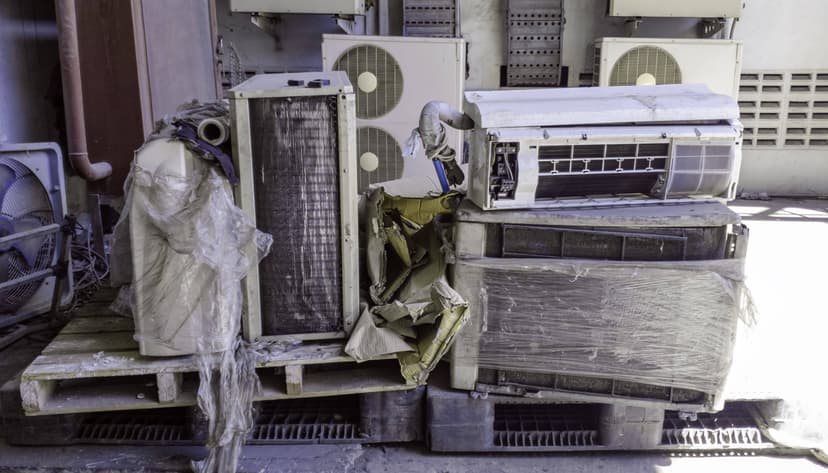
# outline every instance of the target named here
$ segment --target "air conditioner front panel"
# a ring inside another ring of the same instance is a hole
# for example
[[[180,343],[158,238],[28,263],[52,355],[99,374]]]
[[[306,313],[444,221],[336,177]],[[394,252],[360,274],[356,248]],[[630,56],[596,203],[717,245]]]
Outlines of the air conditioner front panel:
[[[655,84],[704,84],[713,92],[737,98],[741,67],[742,46],[740,42],[728,40],[671,39],[651,38],[604,38],[597,41],[595,46],[600,55],[598,67],[598,86],[619,85],[635,85],[641,74],[635,72],[636,67],[653,69]]]
[[[596,197],[617,197],[621,199],[646,196],[664,198],[703,196],[733,199],[740,161],[741,126],[737,123],[727,125],[613,126],[602,127],[520,128],[477,130],[472,134],[472,150],[487,159],[475,160],[469,197],[483,209],[559,206],[567,203],[584,205]]]
[[[343,35],[323,35],[322,51],[324,70],[345,69],[356,92],[358,143],[369,134],[359,131],[364,127],[383,130],[396,141],[396,146],[387,147],[388,151],[404,150],[413,129],[418,127],[420,113],[424,105],[431,101],[443,101],[458,109],[462,109],[465,66],[465,44],[462,39],[365,36]],[[420,196],[440,188],[433,167],[420,147],[413,158],[398,156],[380,156],[379,167],[374,171],[361,170],[359,190],[364,191],[368,185],[403,178],[414,184],[409,187],[410,194]],[[463,154],[463,133],[447,127],[448,143],[457,151],[459,160]],[[361,74],[367,66],[370,71],[387,71],[383,74],[376,73],[376,79]],[[397,172],[400,162],[403,166],[402,174]],[[363,153],[357,155],[358,162]]]

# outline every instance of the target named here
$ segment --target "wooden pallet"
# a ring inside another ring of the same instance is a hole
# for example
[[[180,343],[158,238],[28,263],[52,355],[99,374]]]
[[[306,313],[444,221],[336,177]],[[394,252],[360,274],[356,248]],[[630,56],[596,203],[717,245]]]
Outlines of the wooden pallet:
[[[133,336],[133,321],[108,311],[108,302],[94,300],[87,309],[77,314],[21,375],[20,390],[23,406],[27,415],[43,415],[115,410],[147,409],[195,404],[198,385],[198,370],[195,358],[191,356],[157,358],[141,356]],[[399,364],[392,358],[358,364],[344,352],[345,341],[308,342],[268,354],[258,365],[257,370],[263,388],[256,399],[263,400],[330,396],[411,389],[416,386],[406,385],[399,371]]]

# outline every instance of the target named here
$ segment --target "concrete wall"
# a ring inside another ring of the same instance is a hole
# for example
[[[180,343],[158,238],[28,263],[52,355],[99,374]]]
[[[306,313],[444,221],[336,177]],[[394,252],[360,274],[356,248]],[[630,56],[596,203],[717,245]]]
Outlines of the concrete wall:
[[[828,19],[828,0],[750,0],[745,8],[743,17],[736,27],[734,38],[744,41],[743,71],[787,71],[828,73],[828,29],[825,24]],[[789,147],[745,148],[740,183],[741,190],[752,192],[766,192],[772,195],[805,196],[828,196],[828,147],[811,147],[800,149]],[[828,120],[819,120],[825,123],[813,126],[828,127]]]

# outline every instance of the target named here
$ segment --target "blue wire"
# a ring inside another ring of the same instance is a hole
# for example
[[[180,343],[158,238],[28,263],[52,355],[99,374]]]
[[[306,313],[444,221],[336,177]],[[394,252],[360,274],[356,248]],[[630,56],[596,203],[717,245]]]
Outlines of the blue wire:
[[[438,159],[433,159],[432,161],[442,189],[442,194],[446,194],[450,191],[450,187],[448,182],[442,162]]]

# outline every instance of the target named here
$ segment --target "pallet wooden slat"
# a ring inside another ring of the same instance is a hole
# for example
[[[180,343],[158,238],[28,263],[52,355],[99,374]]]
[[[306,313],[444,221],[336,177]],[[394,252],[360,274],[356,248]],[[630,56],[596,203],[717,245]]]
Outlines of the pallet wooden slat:
[[[114,332],[129,331],[134,331],[134,324],[132,319],[119,316],[100,316],[96,317],[86,317],[74,318],[61,330],[61,334],[88,334]]]
[[[131,332],[112,332],[95,334],[91,337],[89,334],[77,333],[68,334],[61,332],[42,352],[43,355],[58,355],[78,353],[97,353],[101,351],[116,351],[133,350],[138,347],[133,337],[135,335]]]
[[[72,320],[29,366],[21,375],[20,390],[26,415],[41,415],[116,410],[141,409],[195,405],[198,385],[198,363],[194,356],[166,357],[142,357],[133,336],[133,323],[131,319],[111,314],[108,301],[98,301],[93,308]],[[344,352],[344,340],[332,341],[308,341],[293,345],[277,341],[265,347],[257,369],[262,382],[262,390],[256,399],[263,400],[328,396],[410,389],[414,387],[405,384],[393,355],[359,365]],[[311,367],[336,364],[336,368],[319,370]]]

